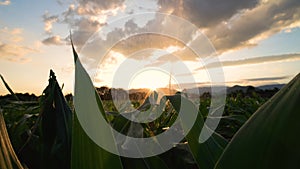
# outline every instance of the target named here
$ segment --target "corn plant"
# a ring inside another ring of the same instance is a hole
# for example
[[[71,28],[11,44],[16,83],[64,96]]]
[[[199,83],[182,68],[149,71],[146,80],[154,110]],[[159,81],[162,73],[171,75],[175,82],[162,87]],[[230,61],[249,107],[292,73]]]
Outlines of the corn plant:
[[[16,95],[4,80],[5,79],[1,76],[3,82],[8,90],[16,101],[6,101],[3,106],[5,109],[5,115],[9,124],[9,131],[12,138],[13,145],[19,156],[31,169],[36,169],[41,168],[45,169],[49,168],[66,169],[70,168],[71,148],[72,112],[65,99],[59,86],[53,71],[50,70],[49,84],[44,91],[39,102],[35,101],[24,101],[20,99]],[[13,119],[16,121],[9,121]]]
[[[42,134],[41,138],[42,144],[42,168],[47,169],[47,168],[51,169],[55,168],[60,169],[66,169],[70,168],[71,150],[71,144],[72,122],[72,112],[65,99],[63,95],[60,87],[57,82],[56,77],[53,71],[51,69],[50,73],[49,84],[46,89],[45,89],[41,98],[41,128]]]

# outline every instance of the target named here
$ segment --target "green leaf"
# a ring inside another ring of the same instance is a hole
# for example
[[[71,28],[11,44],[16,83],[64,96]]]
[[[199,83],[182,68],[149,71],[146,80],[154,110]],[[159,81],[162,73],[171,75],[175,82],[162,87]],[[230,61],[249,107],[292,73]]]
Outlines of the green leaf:
[[[94,143],[85,132],[79,122],[76,114],[75,117],[73,128],[72,151],[72,169],[105,169],[109,168],[118,169],[123,169],[123,167],[126,169],[150,169],[155,168],[168,169],[164,162],[157,156],[153,157],[145,158],[122,158],[114,154],[108,152]],[[140,124],[132,122],[127,119],[121,115],[115,117],[112,125],[116,130],[120,132],[124,132],[128,135],[135,136],[136,132],[140,134],[140,131],[133,130],[129,130],[131,125],[140,125]],[[75,63],[79,72],[85,79],[90,81],[88,88],[94,88],[88,75],[82,66],[77,66],[81,63],[77,54],[72,44],[74,56]],[[92,90],[95,90],[94,95],[91,95],[92,99],[96,99],[96,103],[101,114],[108,124],[107,116],[104,110],[102,102],[95,89]],[[106,132],[111,135],[102,134],[103,139],[114,139],[111,130]],[[144,108],[148,106],[148,101],[140,107]],[[75,95],[76,98],[76,92]]]
[[[74,169],[108,169],[106,168],[118,169],[122,168],[122,164],[119,156],[110,153],[106,151],[93,142],[86,134],[84,130],[82,128],[77,118],[76,114],[75,114],[73,126],[72,143],[72,159],[71,168]]]
[[[216,133],[213,134],[207,141],[203,143],[199,143],[198,141],[202,128],[207,126],[204,126],[204,121],[202,116],[201,113],[197,113],[197,118],[194,125],[191,129],[189,133],[187,134],[186,138],[191,151],[200,169],[212,169],[217,161],[221,155],[224,149],[227,144],[227,141],[221,136]],[[178,95],[171,96],[167,96],[176,111],[179,112],[180,108],[180,105],[185,105],[186,110],[183,111],[186,113],[190,113],[197,112],[197,109],[193,103],[181,95],[177,94]]]
[[[218,169],[231,169],[235,168],[252,169],[267,169],[300,168],[300,137],[299,133],[300,127],[300,82],[300,74],[299,74],[262,106],[258,109],[246,123],[242,127],[233,138],[225,150],[218,162],[215,168]]]
[[[106,169],[110,168],[119,169],[123,169],[120,157],[107,151],[95,144],[85,132],[82,127],[78,119],[77,115],[76,113],[73,124],[72,143],[72,154],[71,165],[72,169]],[[79,74],[85,78],[79,80],[87,80],[88,82],[87,90],[94,90],[93,94],[88,97],[92,97],[89,104],[93,103],[96,104],[100,112],[106,121],[106,117],[102,102],[93,86],[89,76],[82,66],[78,57],[78,55],[74,48],[73,44],[71,41],[73,52],[75,65],[76,73],[81,73]],[[102,135],[99,136],[103,139],[114,140],[111,130],[107,131],[103,131],[107,128],[103,129],[100,129]],[[89,114],[87,112],[87,118],[91,118]],[[79,82],[78,80],[77,83],[75,81],[76,86]],[[75,93],[75,97],[79,97]]]

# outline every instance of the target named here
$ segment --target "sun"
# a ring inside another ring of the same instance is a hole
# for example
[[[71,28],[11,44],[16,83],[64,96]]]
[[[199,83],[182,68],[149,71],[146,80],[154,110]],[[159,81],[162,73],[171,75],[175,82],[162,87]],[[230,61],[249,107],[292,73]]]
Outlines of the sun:
[[[167,88],[170,82],[170,73],[165,71],[165,70],[160,69],[150,67],[152,68],[147,68],[140,71],[136,73],[135,74],[131,79],[129,85],[129,89],[147,88],[154,91],[155,90],[159,88]],[[171,83],[175,83],[173,78],[171,78]]]
[[[154,86],[153,86],[146,87],[152,91],[158,90],[156,89],[159,88]]]

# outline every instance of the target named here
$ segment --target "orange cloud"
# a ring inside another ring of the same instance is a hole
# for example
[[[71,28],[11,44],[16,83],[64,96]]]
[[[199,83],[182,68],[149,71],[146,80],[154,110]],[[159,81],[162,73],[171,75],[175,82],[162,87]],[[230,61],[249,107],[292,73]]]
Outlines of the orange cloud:
[[[0,5],[8,5],[12,2],[9,0],[3,0],[5,1],[0,1]]]
[[[38,50],[30,47],[25,46],[19,43],[23,41],[23,35],[22,37],[23,30],[19,28],[10,29],[6,27],[1,29],[0,30],[0,59],[3,59],[8,60],[14,62],[25,63],[31,60],[27,57],[25,56],[29,54],[30,53],[35,53],[39,52]]]

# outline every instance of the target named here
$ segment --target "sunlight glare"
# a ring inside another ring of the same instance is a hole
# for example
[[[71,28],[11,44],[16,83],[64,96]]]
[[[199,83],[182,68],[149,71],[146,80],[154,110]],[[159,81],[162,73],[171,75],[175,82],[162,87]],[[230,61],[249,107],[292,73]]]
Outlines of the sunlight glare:
[[[136,73],[131,80],[129,84],[129,89],[147,88],[151,90],[155,90],[159,88],[167,88],[169,85],[170,78],[170,74],[167,72],[166,71],[155,68],[150,68],[152,69],[145,69]],[[171,84],[175,84],[176,83],[174,79],[172,77],[171,79]]]

